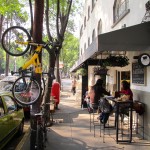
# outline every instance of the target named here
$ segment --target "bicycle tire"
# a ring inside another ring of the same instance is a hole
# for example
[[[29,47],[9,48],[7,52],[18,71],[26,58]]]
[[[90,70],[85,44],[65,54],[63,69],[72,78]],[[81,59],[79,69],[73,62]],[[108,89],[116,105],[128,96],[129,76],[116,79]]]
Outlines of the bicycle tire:
[[[5,30],[2,36],[2,46],[5,51],[10,55],[15,56],[21,56],[23,55],[29,50],[30,46],[29,44],[25,45],[21,44],[15,42],[16,40],[20,42],[24,42],[31,41],[31,37],[27,30],[25,28],[18,26],[13,26]]]
[[[24,105],[31,105],[37,101],[41,95],[42,90],[40,85],[39,84],[36,80],[31,78],[31,76],[21,76],[23,77],[19,77],[14,83],[12,89],[12,93],[15,99],[19,104]]]
[[[43,135],[44,137],[43,133],[44,135],[42,125],[37,125],[37,129],[36,138],[36,142],[37,148],[35,149],[40,150],[44,150],[44,144],[43,141],[44,139]]]

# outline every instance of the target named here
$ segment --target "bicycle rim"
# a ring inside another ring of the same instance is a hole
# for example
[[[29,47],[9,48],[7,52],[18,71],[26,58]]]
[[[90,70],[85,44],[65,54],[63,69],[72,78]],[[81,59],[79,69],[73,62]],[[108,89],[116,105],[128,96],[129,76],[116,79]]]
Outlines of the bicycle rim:
[[[13,85],[12,89],[12,93],[17,102],[21,104],[22,105],[31,105],[36,102],[41,95],[41,88],[37,81],[32,79],[32,81],[30,76],[25,76],[18,78]]]
[[[14,27],[11,27],[5,30],[5,31],[2,36],[2,46],[5,51],[9,54],[13,56],[20,56],[24,54],[29,50],[30,46],[31,45],[25,45],[17,43],[14,41],[24,42],[31,41],[31,37],[25,28],[17,26],[12,26]]]

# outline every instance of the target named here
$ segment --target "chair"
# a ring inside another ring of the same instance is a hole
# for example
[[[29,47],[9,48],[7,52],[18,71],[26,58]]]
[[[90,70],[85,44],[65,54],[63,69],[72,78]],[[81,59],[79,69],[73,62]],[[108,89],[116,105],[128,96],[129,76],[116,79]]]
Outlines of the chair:
[[[97,118],[95,118],[97,113],[98,108],[96,109],[97,108],[93,109],[95,108],[90,108],[89,115],[90,113],[90,133],[91,131],[92,125],[96,125],[98,122]]]
[[[96,122],[93,123],[94,127],[94,138],[95,136],[95,127],[98,126],[100,127],[100,138],[101,136],[101,131],[103,131],[103,143],[105,143],[105,134],[106,136],[105,131],[106,127],[108,130],[111,128],[114,128],[114,126],[112,127],[113,126],[109,126],[109,116],[112,110],[111,104],[104,98],[101,98],[100,102],[99,100],[99,108],[103,114],[104,119],[102,123],[102,121],[100,117],[98,123]],[[109,130],[109,135],[110,135],[110,131]]]
[[[142,139],[144,139],[144,116],[145,108],[145,104],[139,101],[134,101],[133,106],[133,112],[135,112],[135,117],[133,121],[133,126],[135,126],[135,130],[137,135],[139,133],[139,129],[142,129],[141,133],[142,131]],[[139,121],[139,116],[141,119],[141,121]]]

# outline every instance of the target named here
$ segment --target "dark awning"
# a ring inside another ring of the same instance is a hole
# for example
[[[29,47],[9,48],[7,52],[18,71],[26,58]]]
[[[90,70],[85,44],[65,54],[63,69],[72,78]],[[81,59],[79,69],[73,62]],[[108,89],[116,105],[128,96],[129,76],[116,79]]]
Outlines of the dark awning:
[[[129,27],[114,31],[102,34],[101,33],[98,37],[98,51],[135,51],[150,50],[150,22],[145,22],[147,23],[143,23]]]
[[[86,50],[84,53],[76,63],[71,69],[71,71],[73,71],[81,66],[87,60],[91,58],[97,53],[99,53],[105,51],[143,51],[150,50],[150,22],[145,22],[147,23],[143,23],[136,25],[124,28],[110,32],[98,35],[98,36],[91,44]]]

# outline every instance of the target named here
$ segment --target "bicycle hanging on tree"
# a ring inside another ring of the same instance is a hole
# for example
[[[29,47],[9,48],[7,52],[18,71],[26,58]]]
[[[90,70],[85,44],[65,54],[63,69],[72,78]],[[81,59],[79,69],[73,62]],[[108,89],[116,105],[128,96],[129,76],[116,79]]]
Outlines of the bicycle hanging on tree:
[[[30,48],[31,44],[32,46],[36,46],[36,48],[33,53],[31,58],[19,69],[19,73],[21,74],[21,77],[18,78],[13,85],[12,92],[12,93],[15,98],[17,102],[23,105],[30,105],[36,102],[41,95],[42,91],[42,89],[41,87],[35,78],[33,74],[30,75],[32,76],[26,75],[26,69],[32,65],[34,66],[35,72],[35,73],[39,73],[42,74],[42,69],[41,64],[39,60],[39,54],[42,50],[42,48],[46,48],[48,51],[49,53],[50,49],[48,45],[49,45],[53,44],[49,42],[43,44],[35,43],[31,41],[31,37],[27,30],[22,27],[18,26],[14,26],[9,28],[3,33],[2,38],[2,46],[7,53],[13,56],[21,56],[25,54]],[[50,77],[54,78],[54,75],[52,70],[51,73]],[[20,87],[20,84],[22,84],[22,88],[18,88]],[[55,45],[58,46],[60,45]]]
[[[34,72],[42,75],[42,69],[41,64],[39,60],[39,54],[42,50],[42,48],[46,48],[49,53],[50,49],[49,45],[54,47],[54,46],[59,47],[59,45],[57,42],[52,45],[52,43],[48,42],[43,44],[35,43],[31,41],[31,37],[30,35],[25,28],[18,26],[14,26],[9,28],[3,33],[2,38],[2,45],[5,51],[9,54],[13,56],[21,56],[23,55],[30,49],[31,45],[36,47],[30,59],[21,67],[20,66],[19,72],[21,76],[14,82],[12,89],[12,93],[17,102],[24,106],[29,105],[31,105],[36,102],[41,96],[42,90],[41,86],[37,80],[35,79],[33,71],[29,73],[32,75],[27,75],[28,71],[27,70],[32,64],[34,67]],[[46,128],[47,124],[47,116],[51,114],[47,114],[42,109],[39,113],[35,114],[36,120],[37,121],[36,126],[37,126],[35,131],[32,130],[34,129],[31,129],[31,133],[32,132],[36,132],[36,137],[35,148],[40,150],[44,149],[45,145],[46,138],[47,132]],[[50,75],[48,75],[52,78],[54,78],[53,70],[52,70]],[[50,104],[43,104],[45,106]]]

